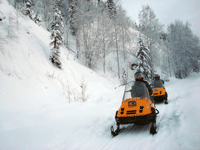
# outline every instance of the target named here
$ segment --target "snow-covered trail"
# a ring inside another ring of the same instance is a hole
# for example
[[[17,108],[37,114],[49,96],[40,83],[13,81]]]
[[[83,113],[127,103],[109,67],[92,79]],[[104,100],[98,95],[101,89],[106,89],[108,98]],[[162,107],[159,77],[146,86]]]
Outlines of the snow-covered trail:
[[[99,118],[94,122],[88,126],[88,128],[84,131],[85,135],[81,135],[83,139],[88,139],[81,143],[76,143],[77,147],[68,147],[68,146],[72,144],[66,143],[62,143],[59,147],[59,149],[64,149],[67,147],[71,149],[80,149],[84,150],[88,149],[97,150],[108,150],[112,149],[118,150],[123,149],[130,150],[134,149],[141,150],[158,150],[162,149],[166,150],[171,149],[177,150],[178,149],[194,149],[196,150],[200,148],[199,142],[200,134],[200,129],[198,128],[199,118],[200,120],[199,114],[196,114],[198,111],[194,112],[195,114],[188,114],[195,109],[199,110],[200,103],[199,90],[200,86],[199,83],[200,79],[197,75],[196,79],[177,80],[172,78],[170,82],[166,83],[166,87],[169,97],[169,102],[168,106],[163,103],[157,104],[156,107],[160,112],[157,118],[158,133],[154,135],[149,134],[150,125],[140,126],[131,125],[121,126],[126,128],[117,136],[113,138],[110,134],[110,126],[114,124],[114,113],[116,110],[111,109],[114,111],[112,116],[103,116]],[[109,114],[111,115],[108,105],[117,105],[114,103],[108,103],[108,102],[104,105],[100,105],[100,107],[104,107],[104,111],[108,111],[107,115]],[[188,121],[189,118],[193,120],[193,122]],[[99,115],[103,108],[99,108],[100,110]],[[98,124],[100,120],[101,124]],[[190,99],[190,101],[187,100]]]
[[[160,113],[157,118],[158,132],[155,136],[149,135],[150,125],[140,126],[129,125],[121,134],[116,137],[109,139],[102,145],[101,145],[99,149],[123,149],[125,146],[125,149],[147,149],[145,150],[154,149],[199,149],[200,147],[199,143],[200,131],[198,127],[199,119],[200,119],[199,114],[196,114],[198,111],[193,114],[189,114],[193,109],[200,110],[200,104],[199,100],[200,100],[199,94],[200,90],[199,82],[199,78],[195,80],[191,79],[181,80],[173,80],[167,84],[166,82],[166,86],[169,96],[169,103],[170,104],[166,105],[162,103],[156,105]],[[188,118],[192,119],[193,122],[187,121]]]
[[[0,75],[4,77],[1,81],[6,80],[9,88],[14,81],[17,87],[11,87],[14,89],[18,87],[22,88],[16,92],[12,91],[6,100],[2,100],[0,114],[0,149],[14,150],[24,150],[28,149],[39,150],[49,149],[70,150],[118,150],[123,149],[130,150],[134,149],[139,150],[149,150],[188,149],[192,149],[196,150],[200,148],[199,142],[200,136],[199,123],[200,117],[199,113],[200,107],[200,99],[199,94],[200,84],[200,77],[196,76],[193,78],[182,80],[171,78],[170,82],[166,83],[166,87],[169,97],[169,103],[167,106],[163,103],[157,104],[156,107],[160,112],[157,118],[158,133],[153,136],[149,133],[150,125],[141,126],[127,125],[121,134],[113,138],[110,133],[110,126],[115,124],[114,116],[116,110],[120,107],[124,87],[116,88],[118,89],[111,88],[112,86],[105,87],[102,99],[96,100],[91,100],[85,103],[75,102],[69,104],[63,101],[63,96],[57,98],[57,102],[52,100],[51,96],[57,97],[52,94],[55,89],[50,86],[46,89],[39,88],[39,92],[35,90],[33,95],[30,89],[26,89],[19,81],[2,74]],[[8,92],[7,87],[3,87],[0,89],[3,93]],[[45,97],[40,97],[43,93],[49,100],[44,101]],[[20,100],[20,98],[24,91],[26,94]],[[104,83],[101,79],[101,84],[106,85],[107,81]],[[12,99],[14,94],[16,99]]]

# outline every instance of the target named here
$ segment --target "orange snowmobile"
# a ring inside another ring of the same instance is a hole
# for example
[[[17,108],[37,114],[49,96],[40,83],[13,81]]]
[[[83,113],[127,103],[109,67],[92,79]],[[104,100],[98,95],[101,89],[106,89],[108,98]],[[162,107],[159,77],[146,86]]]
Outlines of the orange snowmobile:
[[[168,100],[167,98],[168,96],[166,90],[164,86],[164,81],[160,79],[160,77],[157,73],[154,78],[154,80],[151,84],[151,85],[153,92],[151,96],[152,96],[155,102],[163,102],[164,100],[165,104],[168,104]]]
[[[125,87],[124,95],[123,98],[121,106],[117,112],[116,110],[115,121],[116,119],[117,128],[114,132],[114,126],[111,126],[111,133],[113,136],[118,135],[121,130],[120,127],[120,125],[128,124],[132,124],[133,123],[137,125],[143,125],[147,124],[152,123],[151,130],[150,128],[150,133],[153,134],[157,133],[156,128],[156,117],[159,112],[156,108],[154,104],[151,100],[150,97],[149,92],[144,82],[140,81],[131,81],[133,82],[129,82]]]

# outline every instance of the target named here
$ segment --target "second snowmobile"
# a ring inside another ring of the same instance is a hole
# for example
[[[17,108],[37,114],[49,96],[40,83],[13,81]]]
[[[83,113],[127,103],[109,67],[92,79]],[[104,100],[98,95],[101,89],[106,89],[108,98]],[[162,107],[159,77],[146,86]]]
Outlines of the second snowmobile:
[[[166,90],[164,86],[164,81],[159,78],[161,77],[157,74],[156,74],[152,83],[151,84],[151,85],[153,92],[151,96],[152,96],[155,102],[163,102],[163,100],[165,104],[168,104],[168,96]]]

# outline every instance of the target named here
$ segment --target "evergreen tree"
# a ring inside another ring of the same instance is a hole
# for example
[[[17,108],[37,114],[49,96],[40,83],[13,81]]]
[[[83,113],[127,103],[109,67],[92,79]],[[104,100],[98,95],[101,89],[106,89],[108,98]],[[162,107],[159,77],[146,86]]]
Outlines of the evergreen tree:
[[[32,19],[34,18],[33,15],[34,17],[34,12],[31,8],[32,4],[32,1],[30,0],[25,0],[24,9],[24,11],[23,11],[25,15],[29,16],[31,20]]]
[[[62,36],[63,32],[62,34],[63,29],[62,14],[60,10],[59,9],[59,0],[56,0],[54,5],[53,12],[52,21],[50,22],[51,26],[51,38],[53,41],[49,44],[52,45],[53,45],[52,51],[52,55],[50,57],[50,61],[51,59],[52,63],[56,64],[57,67],[61,69],[61,63],[59,58],[60,56],[60,52],[59,47],[63,42]]]
[[[116,7],[113,1],[114,0],[107,0],[107,4],[109,12],[110,19],[115,19],[116,17]]]
[[[146,79],[149,79],[151,76],[151,68],[149,64],[149,63],[151,60],[149,55],[150,51],[144,44],[141,37],[139,39],[139,49],[137,53],[136,54],[137,59],[138,63],[136,70],[137,73],[138,71],[143,73],[144,74]]]
[[[42,23],[42,18],[41,17],[38,13],[38,11],[34,18],[34,22],[39,25],[40,25],[41,21]]]

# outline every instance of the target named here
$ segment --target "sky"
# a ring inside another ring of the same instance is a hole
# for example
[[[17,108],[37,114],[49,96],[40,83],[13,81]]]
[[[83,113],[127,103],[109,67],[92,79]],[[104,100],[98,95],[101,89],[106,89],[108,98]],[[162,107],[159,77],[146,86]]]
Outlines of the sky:
[[[146,5],[148,4],[155,14],[161,24],[164,24],[164,30],[166,31],[168,25],[175,22],[176,18],[184,22],[184,24],[187,20],[191,25],[191,29],[195,35],[199,36],[200,38],[200,0],[121,0],[122,7],[127,11],[127,15],[131,17],[130,18],[138,23],[138,14],[141,9],[142,9],[142,5]]]

